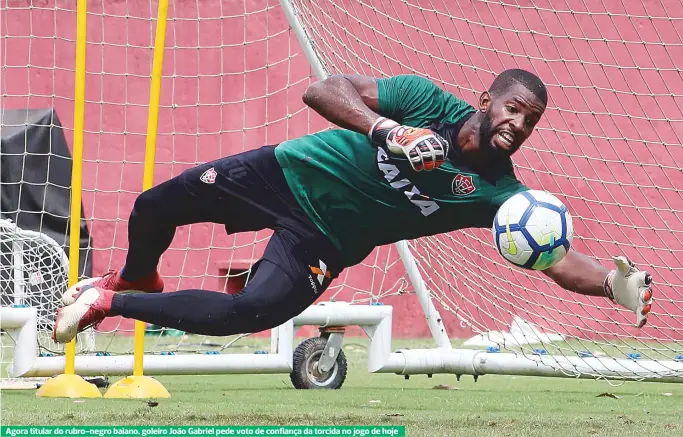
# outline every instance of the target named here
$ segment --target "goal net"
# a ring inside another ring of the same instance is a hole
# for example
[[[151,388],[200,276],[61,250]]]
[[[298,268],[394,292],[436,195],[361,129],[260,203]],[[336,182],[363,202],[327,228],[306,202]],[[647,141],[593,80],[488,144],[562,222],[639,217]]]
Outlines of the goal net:
[[[368,1],[326,2],[295,0],[297,16],[327,72],[355,72],[375,76],[415,73],[426,76],[473,104],[498,73],[508,68],[525,68],[538,74],[549,87],[549,106],[535,133],[514,158],[517,175],[527,186],[547,190],[563,199],[576,219],[574,247],[612,268],[611,256],[626,255],[655,276],[656,307],[645,330],[633,328],[633,314],[612,305],[605,299],[583,297],[566,292],[540,274],[511,267],[494,252],[490,230],[466,230],[410,243],[432,295],[467,328],[485,334],[467,344],[503,344],[529,354],[630,357],[634,359],[682,360],[683,294],[680,281],[681,219],[681,178],[683,119],[681,112],[681,61],[675,54],[682,45],[683,5],[679,2],[603,1],[487,1],[453,2],[422,0],[394,2]]]
[[[659,361],[683,360],[683,290],[680,278],[683,241],[681,168],[683,161],[682,69],[683,2],[557,0],[473,1],[415,0],[294,0],[285,4],[292,8],[315,57],[310,59],[277,0],[170,1],[157,140],[155,184],[177,175],[196,164],[332,127],[303,104],[301,97],[306,87],[317,79],[310,61],[317,59],[326,73],[357,73],[380,77],[405,73],[421,74],[472,104],[504,68],[526,68],[542,77],[549,90],[549,106],[536,131],[513,159],[518,177],[529,187],[548,190],[566,203],[575,219],[574,247],[611,268],[612,255],[626,255],[654,275],[655,305],[648,325],[640,330],[633,328],[633,315],[600,298],[581,297],[564,291],[540,274],[511,267],[494,250],[490,229],[467,230],[408,242],[420,272],[455,344],[516,350],[529,357],[547,354],[576,357],[604,356]],[[120,267],[126,258],[128,216],[142,183],[157,5],[140,0],[108,1],[88,4],[88,19],[83,204],[92,239],[92,256],[95,275]],[[72,136],[76,16],[74,0],[47,0],[39,5],[20,0],[3,3],[2,109],[55,107],[70,142]],[[202,288],[231,293],[247,280],[250,265],[259,258],[271,232],[267,231],[227,236],[221,225],[199,224],[180,228],[159,267],[169,289]],[[394,306],[394,336],[424,337],[430,335],[413,295],[414,289],[394,245],[377,249],[360,265],[346,270],[323,297],[361,304],[382,303]],[[223,352],[236,338],[201,338],[148,325],[145,347],[149,354]],[[96,354],[131,354],[133,321],[111,317],[98,328]],[[600,374],[584,367],[581,373]]]
[[[65,353],[64,345],[52,341],[51,334],[54,323],[54,310],[58,307],[61,294],[67,289],[69,261],[62,247],[53,239],[44,233],[22,229],[10,220],[0,218],[0,307],[11,308],[20,308],[31,307],[36,308],[37,347],[38,353],[44,356],[52,356]],[[34,388],[36,383],[26,386],[10,376],[10,367],[14,358],[14,348],[18,340],[19,330],[6,328],[3,323],[3,328],[0,332],[0,383],[1,389],[12,388]],[[86,353],[95,350],[95,332],[91,328],[78,335],[78,352]]]

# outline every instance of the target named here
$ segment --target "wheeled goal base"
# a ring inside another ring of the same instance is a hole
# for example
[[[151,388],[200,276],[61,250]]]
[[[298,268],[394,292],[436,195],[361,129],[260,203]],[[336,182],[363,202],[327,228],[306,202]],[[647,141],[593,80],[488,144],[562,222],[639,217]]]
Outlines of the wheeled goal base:
[[[289,373],[295,386],[299,388],[340,388],[346,374],[346,361],[342,351],[343,327],[356,325],[361,327],[370,339],[368,358],[368,371],[374,373],[393,373],[401,375],[432,374],[445,373],[476,376],[490,374],[594,378],[597,370],[604,377],[664,382],[683,382],[683,362],[541,355],[532,356],[512,353],[494,353],[472,349],[456,349],[445,347],[391,351],[392,310],[391,306],[353,305],[343,302],[325,302],[310,307],[294,319],[272,330],[270,352],[266,354],[172,355],[149,355],[144,358],[144,371],[145,375],[186,374],[252,374]],[[65,357],[36,357],[36,313],[29,308],[2,308],[1,320],[2,328],[18,331],[13,362],[9,370],[14,377],[28,377],[51,376],[63,372]],[[79,356],[75,360],[75,372],[82,376],[115,375],[129,375],[133,368],[133,356]],[[304,325],[320,326],[322,337],[305,340],[294,352],[293,347],[295,328]]]

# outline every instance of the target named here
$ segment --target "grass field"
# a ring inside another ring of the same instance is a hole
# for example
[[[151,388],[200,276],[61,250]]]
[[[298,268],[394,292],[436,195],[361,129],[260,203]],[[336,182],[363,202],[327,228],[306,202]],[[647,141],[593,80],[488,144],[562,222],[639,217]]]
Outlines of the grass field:
[[[365,343],[356,339],[348,339],[345,346],[349,367],[348,379],[340,390],[294,390],[287,375],[171,376],[158,378],[172,394],[172,399],[158,401],[159,405],[151,408],[145,400],[82,400],[35,398],[35,391],[2,391],[0,420],[3,425],[405,425],[407,436],[541,436],[545,437],[574,436],[608,437],[649,436],[683,436],[683,385],[629,382],[615,387],[604,381],[504,376],[481,376],[476,384],[472,377],[464,376],[458,383],[454,375],[414,376],[407,380],[398,375],[368,374],[366,367]],[[418,347],[417,343],[396,342],[396,347]],[[606,393],[615,396],[599,396]]]

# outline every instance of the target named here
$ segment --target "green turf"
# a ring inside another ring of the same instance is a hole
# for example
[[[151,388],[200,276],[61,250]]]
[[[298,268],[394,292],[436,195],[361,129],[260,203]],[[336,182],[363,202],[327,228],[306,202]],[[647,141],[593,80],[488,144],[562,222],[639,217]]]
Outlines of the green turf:
[[[145,400],[83,400],[35,398],[35,391],[2,391],[1,422],[5,425],[406,425],[407,436],[541,436],[545,437],[574,436],[604,437],[683,436],[683,385],[629,382],[615,387],[603,381],[527,377],[481,376],[476,384],[471,376],[464,376],[459,383],[453,375],[413,376],[408,380],[396,375],[369,374],[366,369],[365,345],[355,339],[348,339],[345,349],[349,363],[349,375],[342,389],[306,391],[292,389],[288,375],[169,376],[157,378],[171,391],[172,399],[160,400],[158,406],[150,407]],[[456,389],[435,389],[442,384]],[[598,396],[606,392],[618,397]]]

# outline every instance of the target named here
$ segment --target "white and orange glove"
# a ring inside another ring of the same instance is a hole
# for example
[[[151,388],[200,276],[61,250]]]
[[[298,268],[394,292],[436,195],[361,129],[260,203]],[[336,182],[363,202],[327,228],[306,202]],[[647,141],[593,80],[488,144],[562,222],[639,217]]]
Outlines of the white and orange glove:
[[[652,294],[651,285],[652,279],[650,274],[639,270],[631,260],[624,256],[619,256],[613,258],[617,268],[608,274],[603,285],[606,294],[611,300],[632,311],[636,314],[636,321],[635,326],[641,328],[647,323],[647,319],[652,307]]]
[[[386,145],[390,152],[406,157],[415,171],[430,171],[440,166],[445,161],[449,148],[448,142],[438,134],[429,129],[404,126],[388,118],[380,117],[373,124],[368,134],[371,141],[378,145]]]

